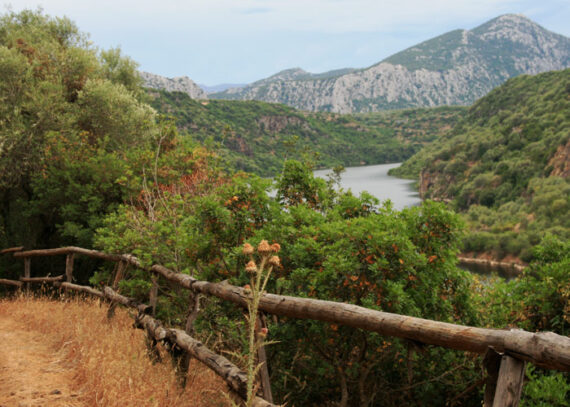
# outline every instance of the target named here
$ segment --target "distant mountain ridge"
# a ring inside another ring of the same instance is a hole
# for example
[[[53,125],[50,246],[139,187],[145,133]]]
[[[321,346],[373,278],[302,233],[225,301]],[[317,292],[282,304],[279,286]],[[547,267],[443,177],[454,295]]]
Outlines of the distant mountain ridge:
[[[313,111],[328,111],[342,113],[375,111],[401,108],[446,105],[468,105],[508,79],[521,74],[533,74],[570,67],[570,39],[547,30],[522,15],[507,14],[496,18],[471,30],[455,30],[419,44],[389,57],[379,63],[364,69],[343,69],[314,75],[297,68],[286,70],[241,88],[208,95],[212,98],[242,100],[255,100],[282,103],[304,110]]]
[[[224,83],[222,84],[213,85],[211,86],[202,84],[198,84],[199,87],[207,93],[207,94],[212,93],[222,92],[228,89],[235,88],[239,88],[247,86],[247,84]]]
[[[139,73],[143,81],[143,86],[149,88],[170,91],[179,91],[187,94],[194,99],[207,99],[208,97],[205,91],[193,81],[186,76],[171,78],[164,77],[159,75],[141,71]]]

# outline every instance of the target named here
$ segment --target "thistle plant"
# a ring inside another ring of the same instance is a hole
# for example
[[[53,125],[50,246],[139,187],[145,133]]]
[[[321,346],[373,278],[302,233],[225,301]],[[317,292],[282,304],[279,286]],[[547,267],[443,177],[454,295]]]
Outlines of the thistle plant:
[[[257,253],[260,260],[258,265],[254,259],[254,248],[249,243],[245,243],[243,247],[243,254],[247,255],[250,259],[245,268],[250,278],[250,283],[244,287],[244,293],[247,297],[248,313],[247,319],[248,331],[248,341],[249,347],[247,361],[247,393],[246,406],[251,407],[255,396],[254,391],[254,385],[257,374],[262,366],[261,364],[256,364],[256,355],[258,350],[263,346],[269,343],[265,339],[268,333],[267,328],[263,328],[256,334],[256,324],[260,300],[263,295],[273,269],[280,266],[280,259],[276,254],[280,249],[280,245],[276,243],[270,246],[266,240],[262,240],[257,247]]]

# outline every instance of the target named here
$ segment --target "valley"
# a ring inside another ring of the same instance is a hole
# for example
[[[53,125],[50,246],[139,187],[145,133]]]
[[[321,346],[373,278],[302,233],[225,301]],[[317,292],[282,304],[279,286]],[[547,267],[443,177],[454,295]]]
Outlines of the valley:
[[[117,360],[154,366],[140,338],[153,348],[160,341],[172,343],[164,350],[180,360],[188,355],[171,342],[180,329],[196,338],[191,345],[224,356],[239,383],[240,404],[252,407],[259,382],[269,383],[274,402],[293,406],[362,407],[387,406],[479,406],[494,385],[488,358],[479,357],[489,347],[434,347],[422,342],[421,321],[469,331],[478,328],[525,330],[524,335],[564,338],[570,334],[570,39],[547,31],[522,15],[502,15],[471,30],[452,31],[402,51],[366,69],[343,69],[317,75],[295,68],[252,84],[207,96],[189,77],[166,78],[139,72],[137,64],[118,48],[100,49],[69,18],[49,16],[40,10],[8,11],[0,16],[0,276],[5,328],[25,336],[26,322],[66,343],[76,325],[64,312],[77,307],[76,320],[97,309],[95,328],[106,318],[101,303],[73,297],[66,289],[72,282],[83,291],[112,288],[145,319],[148,311],[171,330],[147,326],[135,336],[127,330],[125,357],[114,356],[115,345],[91,354],[93,334],[82,335],[89,345],[73,345],[73,359],[109,368],[70,370],[61,396],[104,406],[114,405],[99,397],[100,383],[119,384],[119,405],[150,405],[217,405],[232,401],[221,382],[200,373],[206,383],[200,383],[179,365],[160,364],[159,379],[149,379],[142,368],[124,367]],[[524,407],[563,406],[570,391],[569,373],[530,363],[518,371],[527,377],[521,398]],[[302,304],[315,300],[343,305],[345,319],[306,318],[306,307],[294,319],[286,306],[270,316],[258,304],[275,295]],[[483,278],[457,267],[460,255],[527,265],[516,279]],[[394,337],[389,329],[364,330],[344,322],[354,307],[377,315],[381,325],[386,315],[397,316],[399,328],[415,334]],[[392,206],[371,190],[375,179],[395,180],[406,200],[415,182],[421,199]],[[28,277],[59,276],[49,295],[63,300],[35,299],[12,289],[27,291]],[[503,349],[505,359],[535,360]],[[564,345],[555,368],[568,366]],[[223,290],[232,303],[205,294]],[[255,363],[265,360],[266,368],[258,381]],[[38,257],[50,249],[66,257]],[[324,168],[332,169],[331,177],[317,177]],[[90,380],[74,382],[75,370]],[[135,374],[138,391],[125,373]],[[7,316],[18,313],[22,322],[11,321]],[[151,331],[163,332],[162,337],[145,336]],[[16,343],[10,355],[26,344]],[[28,397],[28,391],[7,396]],[[5,357],[12,368],[16,359]]]

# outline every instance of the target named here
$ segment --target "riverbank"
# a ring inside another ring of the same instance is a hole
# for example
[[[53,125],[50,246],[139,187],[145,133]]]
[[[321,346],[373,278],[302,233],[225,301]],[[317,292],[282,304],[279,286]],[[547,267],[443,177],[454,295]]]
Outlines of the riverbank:
[[[460,267],[469,271],[479,274],[487,274],[496,273],[505,278],[514,278],[521,274],[526,269],[527,265],[517,258],[513,258],[512,261],[500,261],[490,258],[490,256],[484,254],[480,254],[479,257],[475,257],[474,253],[461,253],[458,257]]]

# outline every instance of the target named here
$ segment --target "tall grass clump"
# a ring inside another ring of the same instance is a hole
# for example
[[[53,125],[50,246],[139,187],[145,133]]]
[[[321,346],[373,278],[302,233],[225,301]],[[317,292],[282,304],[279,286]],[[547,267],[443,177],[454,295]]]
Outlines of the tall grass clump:
[[[136,406],[171,407],[228,406],[224,393],[228,391],[225,383],[206,367],[193,360],[190,365],[186,388],[180,387],[166,351],[161,348],[162,362],[153,362],[148,356],[144,332],[133,328],[133,321],[127,310],[118,309],[114,318],[108,322],[106,315],[108,309],[100,300],[73,298],[64,302],[43,297],[34,298],[23,295],[12,299],[0,300],[0,316],[9,316],[31,331],[41,332],[53,347],[53,351],[62,354],[63,363],[74,372],[74,389],[86,405],[112,407]]]

